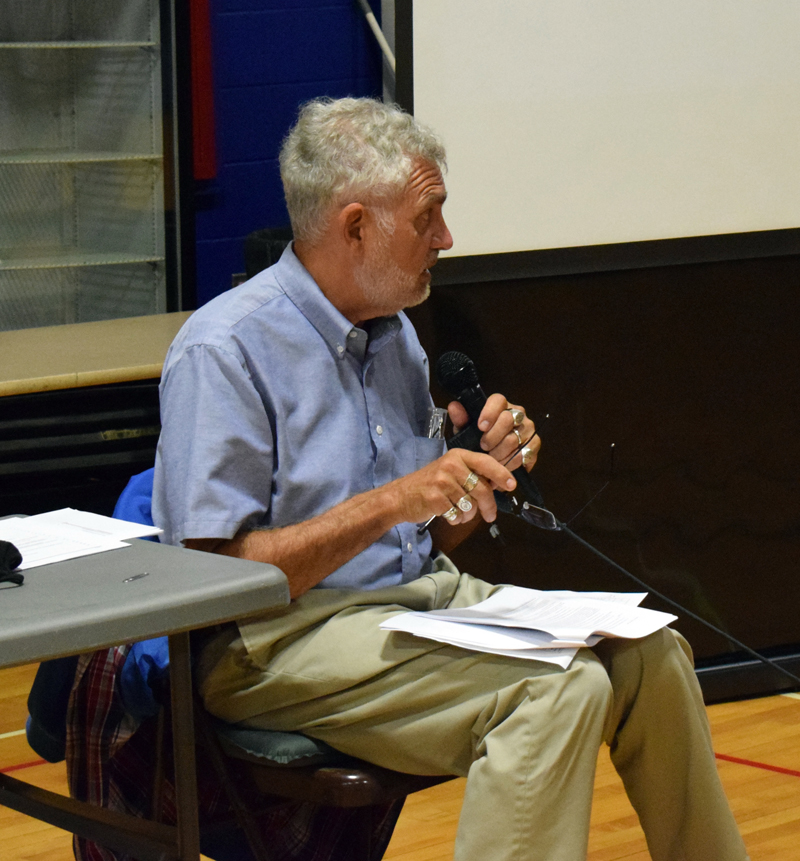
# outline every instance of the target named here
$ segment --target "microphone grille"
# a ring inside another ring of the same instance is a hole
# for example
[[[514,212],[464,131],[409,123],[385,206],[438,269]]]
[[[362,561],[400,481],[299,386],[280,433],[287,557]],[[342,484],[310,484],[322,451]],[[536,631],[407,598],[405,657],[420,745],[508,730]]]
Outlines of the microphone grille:
[[[441,355],[436,366],[436,375],[439,385],[450,394],[456,396],[466,389],[478,386],[478,375],[474,364],[470,358],[458,351],[451,351]]]

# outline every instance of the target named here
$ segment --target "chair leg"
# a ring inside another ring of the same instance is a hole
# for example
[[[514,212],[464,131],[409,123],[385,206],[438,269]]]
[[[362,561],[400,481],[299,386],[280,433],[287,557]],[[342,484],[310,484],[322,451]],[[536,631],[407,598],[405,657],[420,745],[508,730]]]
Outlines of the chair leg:
[[[150,818],[157,822],[161,822],[163,815],[163,804],[165,773],[164,755],[165,735],[165,718],[166,710],[163,706],[158,710],[156,729],[155,759],[151,800]]]
[[[355,861],[381,861],[384,855],[405,802],[405,798],[401,797],[394,802],[389,809],[382,805],[365,807],[354,811],[356,817],[353,823],[353,834],[351,858]],[[380,816],[382,821],[377,821]]]
[[[374,824],[374,811],[372,807],[365,807],[354,811],[354,824],[352,845],[353,849],[352,856],[354,861],[376,861],[373,857],[372,835]]]
[[[201,707],[196,703],[195,713],[197,726],[200,731],[205,748],[218,779],[232,807],[236,821],[245,836],[253,856],[258,861],[272,861],[272,857],[264,844],[260,829],[251,810],[242,797],[230,775],[224,754],[218,740]]]

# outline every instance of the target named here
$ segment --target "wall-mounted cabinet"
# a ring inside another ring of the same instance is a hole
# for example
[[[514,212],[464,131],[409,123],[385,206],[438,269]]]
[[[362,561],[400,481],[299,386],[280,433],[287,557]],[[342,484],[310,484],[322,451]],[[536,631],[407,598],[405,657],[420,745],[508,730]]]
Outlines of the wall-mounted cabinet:
[[[181,308],[181,232],[176,104],[173,92],[176,67],[173,3],[159,0],[5,0],[0,25],[0,329],[5,330],[160,313]]]

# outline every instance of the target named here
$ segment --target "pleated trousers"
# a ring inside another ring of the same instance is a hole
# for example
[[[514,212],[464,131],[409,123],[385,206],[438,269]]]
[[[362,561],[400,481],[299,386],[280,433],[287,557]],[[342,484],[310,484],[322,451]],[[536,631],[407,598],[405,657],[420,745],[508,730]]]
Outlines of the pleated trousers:
[[[197,663],[197,679],[207,709],[222,719],[260,728],[304,732],[348,754],[406,773],[458,775],[468,777],[454,854],[459,861],[585,861],[598,748],[605,741],[640,820],[654,861],[746,861],[747,853],[719,781],[705,709],[685,639],[668,627],[640,640],[609,639],[579,653],[567,670],[539,662],[473,652],[378,628],[381,621],[403,611],[468,606],[486,598],[497,588],[455,570],[443,556],[435,573],[407,585],[374,591],[312,590],[289,607],[221,632],[204,646]]]

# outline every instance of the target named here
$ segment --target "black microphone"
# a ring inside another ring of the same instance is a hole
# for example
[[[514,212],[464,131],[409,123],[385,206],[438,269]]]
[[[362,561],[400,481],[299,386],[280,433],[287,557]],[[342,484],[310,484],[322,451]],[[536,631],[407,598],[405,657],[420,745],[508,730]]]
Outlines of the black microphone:
[[[474,451],[481,451],[480,440],[483,435],[476,424],[487,398],[479,383],[475,365],[465,354],[455,351],[443,353],[436,364],[436,376],[440,386],[466,409],[469,419],[469,423],[447,441],[448,448],[463,448]],[[523,465],[511,471],[517,482],[517,489],[508,494],[495,492],[499,509],[508,513],[518,513],[520,504],[514,496],[519,495],[523,501],[541,509],[545,506],[538,488]]]

